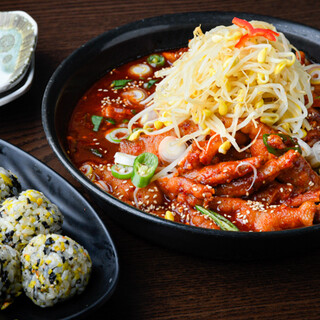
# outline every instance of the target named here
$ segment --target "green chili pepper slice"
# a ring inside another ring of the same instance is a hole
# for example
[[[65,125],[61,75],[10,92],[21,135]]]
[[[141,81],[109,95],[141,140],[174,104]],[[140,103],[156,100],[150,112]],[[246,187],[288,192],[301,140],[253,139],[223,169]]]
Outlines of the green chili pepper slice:
[[[165,59],[162,55],[154,54],[152,55],[151,55],[147,58],[147,62],[153,67],[160,67],[164,65],[165,63]]]
[[[231,222],[223,216],[213,211],[206,209],[201,206],[195,205],[196,209],[202,213],[208,216],[219,226],[221,230],[228,231],[239,231],[239,229]]]
[[[120,179],[127,179],[131,178],[131,177],[133,173],[133,167],[119,164],[116,164],[111,167],[111,172],[114,177]]]
[[[116,90],[124,88],[128,83],[132,81],[131,79],[118,79],[120,80],[116,80],[112,81],[111,85],[112,89]]]
[[[100,126],[103,119],[103,117],[102,116],[92,115],[91,117],[91,121],[94,127],[93,126],[93,131],[97,132],[98,131]]]
[[[275,148],[269,145],[268,141],[268,137],[272,134],[264,134],[263,137],[263,141],[269,153],[273,154],[274,155],[279,156],[285,153],[289,150],[295,150],[299,152],[301,154],[302,152],[301,147],[298,145],[296,143],[293,139],[293,138],[288,135],[279,133],[274,133],[271,135],[277,135],[281,138],[284,143],[289,140],[296,146],[290,147],[288,147],[280,149]]]
[[[138,188],[143,188],[147,186],[152,178],[158,165],[158,157],[155,155],[151,153],[147,152],[145,152],[136,157],[136,158],[133,165],[133,173],[131,179],[133,184]]]

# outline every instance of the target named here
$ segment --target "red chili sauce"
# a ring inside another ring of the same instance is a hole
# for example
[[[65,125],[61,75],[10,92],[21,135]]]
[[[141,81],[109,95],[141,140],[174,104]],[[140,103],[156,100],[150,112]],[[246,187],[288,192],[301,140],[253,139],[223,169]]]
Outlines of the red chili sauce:
[[[119,143],[113,143],[106,139],[106,135],[115,128],[126,128],[129,120],[146,107],[141,102],[153,93],[156,85],[161,79],[156,78],[154,73],[161,68],[169,67],[187,49],[183,49],[168,51],[160,53],[165,59],[164,65],[158,67],[150,65],[147,61],[148,56],[137,59],[112,70],[92,86],[79,101],[74,110],[70,121],[67,136],[69,147],[68,153],[73,163],[93,182],[105,191],[133,206],[138,207],[144,211],[163,217],[168,209],[173,214],[172,218],[177,222],[188,223],[187,207],[179,209],[166,198],[155,184],[151,183],[148,187],[140,190],[131,198],[135,188],[130,180],[120,180],[113,177],[109,171],[114,162],[114,154],[119,151]],[[114,80],[130,80],[123,88],[115,89]],[[98,128],[95,132],[92,116],[104,117]],[[137,75],[132,72],[137,65],[141,69],[150,70],[145,74]],[[136,96],[130,94],[136,89],[140,90]]]

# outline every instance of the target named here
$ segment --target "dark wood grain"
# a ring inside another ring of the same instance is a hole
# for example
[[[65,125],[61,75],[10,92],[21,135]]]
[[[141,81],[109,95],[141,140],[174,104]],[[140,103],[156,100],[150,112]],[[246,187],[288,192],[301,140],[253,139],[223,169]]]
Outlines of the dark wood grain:
[[[123,230],[98,211],[109,230],[118,250],[120,262],[120,280],[114,295],[98,310],[87,319],[319,319],[320,299],[319,291],[320,283],[320,251],[279,260],[240,262],[229,262],[203,259],[182,254],[150,243]],[[0,11],[23,10],[29,13],[37,21],[39,28],[39,36],[36,54],[36,71],[33,86],[29,92],[17,100],[0,108],[0,137],[30,153],[64,176],[82,192],[81,188],[63,167],[47,143],[42,126],[40,113],[42,96],[48,80],[55,69],[71,52],[90,39],[112,28],[140,19],[162,14],[192,11],[239,11],[269,15],[305,24],[320,29],[320,4],[318,0],[313,1],[291,0],[238,1],[234,0],[219,1],[191,0],[115,1],[107,0],[81,1],[0,0]]]

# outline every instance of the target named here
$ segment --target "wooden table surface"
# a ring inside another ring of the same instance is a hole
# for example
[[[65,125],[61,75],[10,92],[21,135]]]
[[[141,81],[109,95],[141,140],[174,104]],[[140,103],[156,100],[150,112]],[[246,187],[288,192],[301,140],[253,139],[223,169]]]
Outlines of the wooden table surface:
[[[118,251],[120,266],[119,283],[112,297],[98,310],[87,319],[249,319],[320,319],[320,251],[274,260],[242,262],[229,262],[194,257],[152,244],[122,229],[102,213],[98,211],[113,239]],[[42,161],[62,175],[77,187],[79,187],[54,154],[47,142],[41,122],[41,102],[44,90],[49,78],[58,65],[74,50],[92,38],[115,27],[140,19],[162,14],[192,11],[238,11],[263,14],[291,20],[320,29],[320,1],[294,0],[289,1],[277,0],[252,1],[220,0],[183,0],[121,1],[102,0],[88,1],[52,0],[48,1],[32,0],[0,0],[0,11],[22,10],[28,12],[38,23],[39,35],[36,53],[36,68],[35,77],[31,90],[19,99],[0,108],[0,138],[5,140],[21,148]]]

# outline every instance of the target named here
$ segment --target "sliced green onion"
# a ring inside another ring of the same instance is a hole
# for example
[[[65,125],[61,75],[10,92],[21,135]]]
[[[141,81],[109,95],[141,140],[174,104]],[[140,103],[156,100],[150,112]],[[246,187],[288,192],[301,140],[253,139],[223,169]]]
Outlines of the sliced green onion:
[[[112,124],[116,124],[116,121],[112,118],[106,118],[105,121]]]
[[[147,58],[147,62],[153,67],[160,67],[164,65],[165,63],[165,59],[162,55],[154,54],[152,55],[151,55]]]
[[[109,141],[113,143],[119,143],[123,140],[128,138],[129,134],[129,130],[126,128],[116,128],[118,129],[113,129],[113,130],[106,134],[105,138]],[[120,135],[122,136],[119,136]]]
[[[98,157],[102,158],[102,155],[98,149],[90,149],[91,153]]]
[[[158,165],[158,157],[155,155],[151,153],[147,152],[145,152],[136,157],[133,167],[133,174],[131,179],[133,184],[138,188],[143,188],[147,186],[152,178]]]
[[[114,161],[117,165],[118,164],[129,166],[133,166],[134,162],[136,158],[137,157],[129,154],[128,154],[120,152],[116,152],[114,156]]]
[[[111,172],[114,177],[120,179],[127,179],[131,178],[133,171],[133,167],[131,166],[127,166],[119,164],[116,164],[111,167]]]
[[[145,84],[147,89],[149,89],[159,80],[155,79],[152,79],[148,81],[149,82]]]
[[[114,90],[116,90],[124,88],[128,83],[132,81],[131,79],[118,79],[120,80],[116,80],[112,81],[111,86]]]
[[[239,231],[239,230],[236,226],[223,216],[211,210],[206,209],[201,206],[196,205],[195,208],[203,214],[208,216],[219,226],[221,230],[228,231]]]
[[[289,150],[295,150],[299,152],[301,154],[302,152],[301,147],[295,143],[295,142],[292,137],[289,136],[289,135],[278,133],[274,133],[271,135],[277,135],[281,138],[284,143],[289,140],[296,146],[290,147],[288,147],[280,149],[275,148],[269,145],[268,141],[268,137],[272,134],[264,134],[263,137],[263,141],[269,153],[273,154],[274,155],[279,156],[285,153]]]
[[[103,117],[102,116],[92,115],[91,117],[91,121],[94,127],[93,126],[93,131],[97,132],[98,131],[100,126],[103,119]]]

